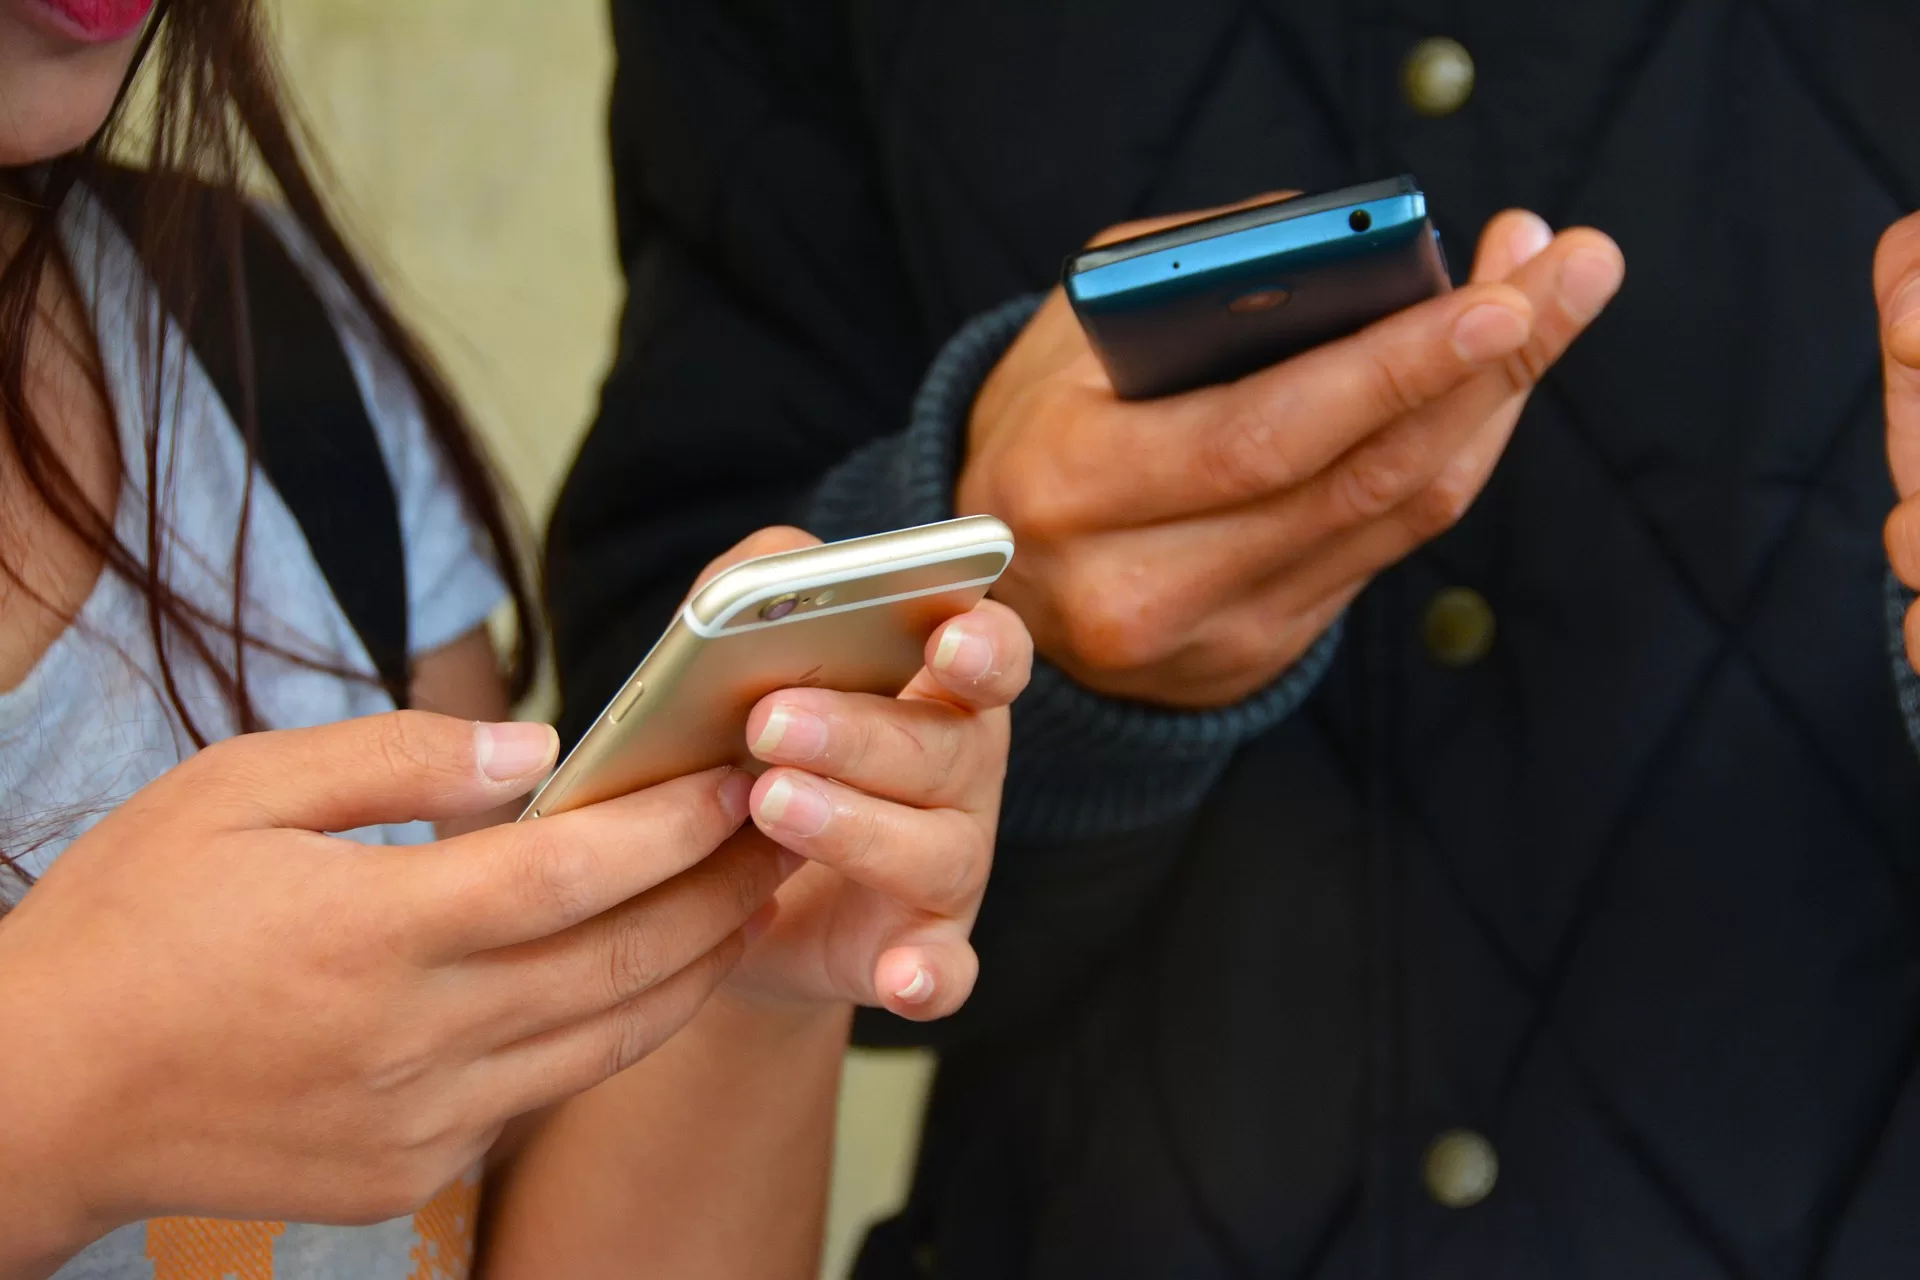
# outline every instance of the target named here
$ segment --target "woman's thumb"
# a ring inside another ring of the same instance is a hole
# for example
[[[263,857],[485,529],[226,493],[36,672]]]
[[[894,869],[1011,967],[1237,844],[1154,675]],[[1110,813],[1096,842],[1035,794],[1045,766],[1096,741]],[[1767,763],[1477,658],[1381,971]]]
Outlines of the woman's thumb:
[[[376,824],[455,818],[492,808],[532,789],[552,767],[558,750],[557,736],[549,725],[517,722],[484,724],[418,711],[400,711],[318,727],[247,734],[209,747],[175,773],[230,827],[340,831]]]

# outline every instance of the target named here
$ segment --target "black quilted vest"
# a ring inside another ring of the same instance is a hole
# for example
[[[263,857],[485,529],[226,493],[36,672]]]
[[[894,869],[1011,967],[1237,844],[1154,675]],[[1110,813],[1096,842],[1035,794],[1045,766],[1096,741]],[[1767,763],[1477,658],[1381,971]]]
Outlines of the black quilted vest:
[[[1920,776],[1898,718],[1884,658],[1879,527],[1888,506],[1869,271],[1877,234],[1920,197],[1920,8],[1907,0],[1622,0],[1522,4],[1480,0],[889,1],[852,5],[874,130],[919,297],[938,328],[1054,278],[1062,252],[1107,223],[1283,187],[1320,189],[1408,169],[1421,179],[1460,271],[1483,221],[1510,204],[1606,229],[1625,248],[1629,279],[1616,304],[1538,393],[1487,493],[1459,528],[1382,580],[1356,607],[1343,656],[1311,709],[1242,754],[1207,806],[1173,892],[1076,1021],[997,1059],[950,1067],[916,1210],[916,1268],[942,1275],[1493,1278],[1893,1277],[1920,1273]],[[1404,102],[1398,68],[1416,41],[1454,36],[1476,60],[1478,86],[1463,110],[1428,120]],[[1499,1159],[1498,1183],[1471,1208],[1442,1208],[1422,1177],[1431,1140],[1456,1128],[1485,1136]],[[1491,650],[1466,667],[1435,663],[1421,637],[1428,602],[1453,585],[1484,595],[1498,625]]]
[[[1190,824],[1102,849],[1003,850],[982,934],[1018,932],[1024,891],[1056,895],[1042,935],[1066,934],[1151,853],[1172,870],[1045,1018],[950,1027],[911,1204],[870,1242],[862,1277],[1387,1280],[1877,1280],[1920,1273],[1920,770],[1896,712],[1881,607],[1886,479],[1869,269],[1877,235],[1920,198],[1920,3],[1909,0],[1045,0],[617,0],[632,103],[614,119],[634,310],[602,420],[555,524],[555,546],[614,548],[555,600],[578,646],[625,626],[601,676],[632,661],[700,563],[748,527],[802,512],[806,487],[864,436],[896,430],[928,358],[969,316],[1055,281],[1063,256],[1106,224],[1287,187],[1322,189],[1410,170],[1424,185],[1458,271],[1486,218],[1512,204],[1610,231],[1629,262],[1622,295],[1538,392],[1488,490],[1459,528],[1384,577],[1356,603],[1337,664],[1307,707],[1241,752]],[[1420,40],[1453,36],[1477,63],[1477,88],[1458,112],[1423,118],[1403,99],[1400,65]],[[1432,600],[1468,587],[1492,607],[1492,643],[1476,661],[1437,663],[1424,637]],[[1436,1137],[1458,1130],[1499,1161],[1490,1192],[1461,1197],[1460,1167],[1428,1169]],[[1064,967],[1014,963],[994,944],[976,1008]],[[652,613],[620,618],[609,582],[648,556]]]

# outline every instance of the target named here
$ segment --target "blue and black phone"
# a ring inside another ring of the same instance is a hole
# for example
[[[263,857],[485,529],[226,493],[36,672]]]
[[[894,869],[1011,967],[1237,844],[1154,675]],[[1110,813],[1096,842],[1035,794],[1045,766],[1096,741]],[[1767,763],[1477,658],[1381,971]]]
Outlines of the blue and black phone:
[[[1417,181],[1405,175],[1320,195],[1294,197],[1223,214],[1078,253],[1063,270],[1066,294],[1120,397],[1149,398],[1232,380],[1363,327],[1450,288],[1444,254]]]

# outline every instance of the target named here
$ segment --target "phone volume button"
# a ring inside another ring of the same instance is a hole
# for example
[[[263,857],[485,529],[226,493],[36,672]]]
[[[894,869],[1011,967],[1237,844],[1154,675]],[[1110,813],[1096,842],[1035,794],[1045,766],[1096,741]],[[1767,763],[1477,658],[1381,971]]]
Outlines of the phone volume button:
[[[645,689],[644,682],[636,680],[619,695],[609,713],[609,721],[617,723],[626,715],[641,698]]]

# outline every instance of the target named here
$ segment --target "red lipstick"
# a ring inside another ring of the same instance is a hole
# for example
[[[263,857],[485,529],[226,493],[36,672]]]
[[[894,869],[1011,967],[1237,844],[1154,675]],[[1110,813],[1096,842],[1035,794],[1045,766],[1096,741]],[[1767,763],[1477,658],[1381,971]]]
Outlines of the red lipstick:
[[[39,5],[67,35],[89,43],[109,43],[124,39],[137,32],[152,10],[155,0],[36,0]]]

